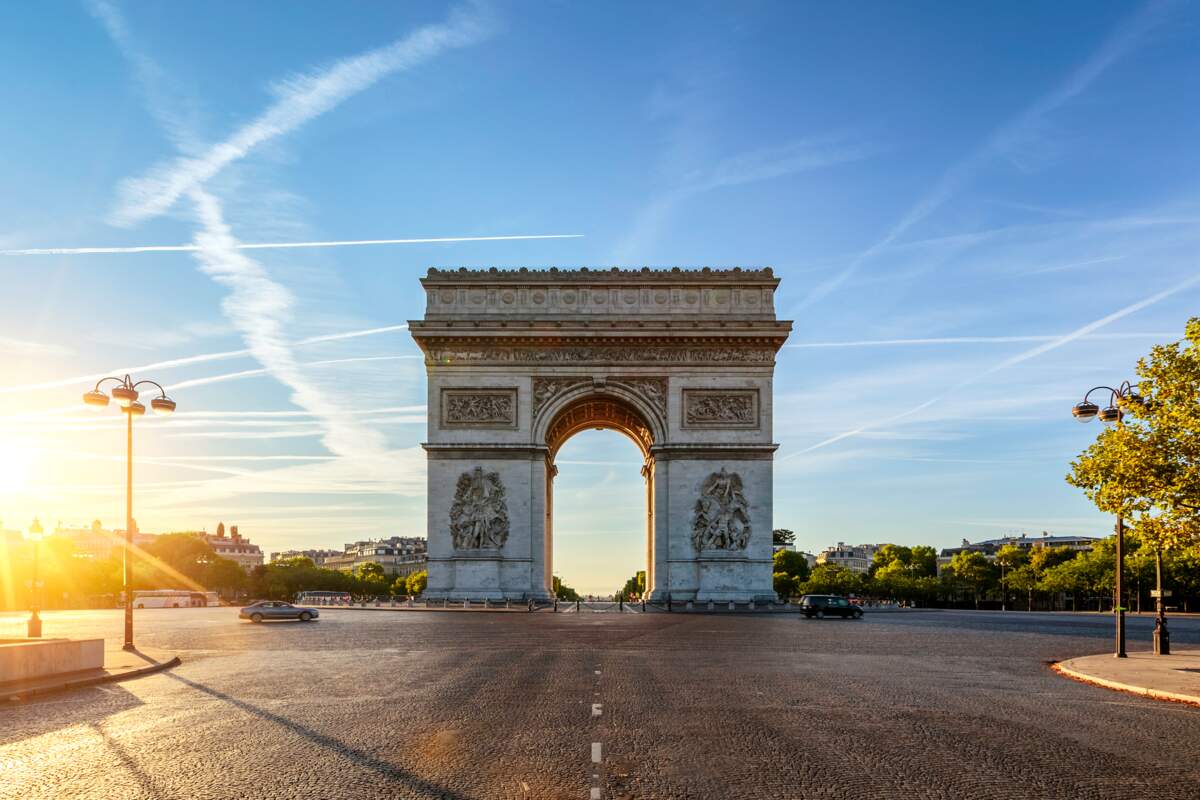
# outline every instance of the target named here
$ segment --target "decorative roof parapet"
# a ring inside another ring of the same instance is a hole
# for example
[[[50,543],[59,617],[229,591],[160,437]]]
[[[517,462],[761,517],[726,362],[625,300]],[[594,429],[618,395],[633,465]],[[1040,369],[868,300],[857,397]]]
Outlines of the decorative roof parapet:
[[[617,267],[597,267],[532,269],[525,267],[510,269],[489,268],[483,269],[459,268],[431,268],[421,282],[482,282],[486,283],[575,282],[595,283],[612,281],[661,282],[667,283],[716,282],[769,282],[776,285],[779,281],[770,267],[748,267],[717,268],[707,267],[685,268],[678,267],[625,269]]]

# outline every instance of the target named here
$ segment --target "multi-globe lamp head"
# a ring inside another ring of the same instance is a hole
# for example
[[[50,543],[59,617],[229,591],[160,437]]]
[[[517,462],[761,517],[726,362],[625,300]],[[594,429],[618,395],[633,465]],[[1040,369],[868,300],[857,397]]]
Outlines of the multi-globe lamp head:
[[[135,385],[131,385],[127,378],[123,383],[112,390],[111,397],[123,411],[133,416],[143,416],[146,411],[146,406],[138,400],[139,394]],[[98,386],[94,389],[83,394],[83,402],[89,408],[96,411],[102,410],[108,406],[110,399],[109,395],[104,393]],[[154,398],[150,401],[150,407],[156,415],[165,416],[172,414],[176,409],[176,402],[167,397],[164,391],[160,397]]]
[[[26,532],[26,537],[29,541],[38,542],[42,540],[44,532],[39,520],[36,516]]]

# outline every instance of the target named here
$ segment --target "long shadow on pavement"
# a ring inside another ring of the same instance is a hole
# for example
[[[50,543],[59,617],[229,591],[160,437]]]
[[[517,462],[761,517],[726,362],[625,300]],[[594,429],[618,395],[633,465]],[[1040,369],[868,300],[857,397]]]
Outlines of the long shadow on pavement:
[[[99,720],[143,705],[143,701],[117,684],[83,688],[43,696],[23,702],[0,706],[0,746],[47,734],[57,730],[83,724],[95,724]]]
[[[128,772],[132,775],[145,794],[145,795],[155,800],[164,796],[157,788],[148,774],[140,768],[130,755],[127,749],[109,735],[99,723],[91,721],[90,726],[102,739],[109,750],[114,753]]]
[[[304,737],[318,745],[409,789],[425,793],[440,800],[473,800],[468,796],[435,784],[367,753],[352,747],[337,739],[309,728],[292,720],[171,672],[165,672],[165,676],[263,719],[281,726]]]

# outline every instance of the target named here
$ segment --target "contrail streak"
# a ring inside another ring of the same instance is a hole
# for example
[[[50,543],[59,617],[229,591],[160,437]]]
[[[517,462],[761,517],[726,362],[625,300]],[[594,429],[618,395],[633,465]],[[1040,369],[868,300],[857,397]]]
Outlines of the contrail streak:
[[[881,420],[874,420],[857,428],[840,433],[801,450],[778,459],[777,462],[808,453],[862,433],[873,427],[880,427],[911,416],[941,401],[953,393],[999,371],[1037,357],[1074,341],[1088,337],[1095,331],[1125,317],[1144,309],[1174,295],[1200,284],[1200,274],[1190,278],[1156,293],[1045,343],[1026,350],[954,385],[914,407]]]
[[[410,244],[559,239],[583,238],[584,234],[531,234],[527,235],[505,235],[362,240],[346,240],[299,242],[253,243],[238,243],[235,250],[317,248]],[[190,253],[199,251],[201,246],[194,244],[181,245],[158,245],[114,247],[34,248],[0,250],[0,256],[23,256],[121,254],[176,252]]]
[[[293,76],[275,86],[276,100],[255,118],[197,156],[181,156],[155,168],[141,178],[123,181],[119,205],[113,215],[117,225],[128,226],[164,213],[182,197],[193,194],[228,165],[243,158],[263,143],[289,133],[327,112],[390,75],[412,69],[447,51],[468,47],[487,39],[494,31],[488,19],[465,9],[453,9],[443,23],[427,25],[392,43],[336,62],[318,71]]]
[[[814,349],[833,348],[910,346],[956,344],[993,344],[1043,342],[1052,342],[1059,339],[1062,335],[1010,335],[1008,336],[977,336],[866,340],[859,340],[839,342],[808,342],[785,344],[784,348]],[[1081,338],[1101,340],[1144,339],[1162,339],[1172,337],[1173,333],[1132,333],[1091,334]]]
[[[102,373],[96,373],[46,382],[5,387],[0,387],[0,394],[4,394],[72,386],[94,382],[111,375],[139,373],[152,370],[167,369],[207,362],[248,357],[252,354],[249,349],[242,349],[189,356],[136,366],[119,367]],[[374,335],[408,329],[407,323],[310,337],[296,341],[295,345],[308,345]]]

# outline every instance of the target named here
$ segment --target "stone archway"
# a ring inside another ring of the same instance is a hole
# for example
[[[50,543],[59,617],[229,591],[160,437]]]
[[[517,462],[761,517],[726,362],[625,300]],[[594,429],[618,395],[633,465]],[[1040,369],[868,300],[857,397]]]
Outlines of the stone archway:
[[[551,586],[554,456],[570,435],[588,428],[612,428],[635,440],[643,454],[647,493],[648,583],[652,598],[742,600],[773,598],[771,567],[772,490],[771,391],[775,355],[786,339],[792,323],[775,320],[773,297],[778,281],[769,270],[431,270],[421,281],[427,296],[426,318],[409,323],[412,334],[425,354],[429,381],[428,478],[429,596],[457,599],[548,598]]]

